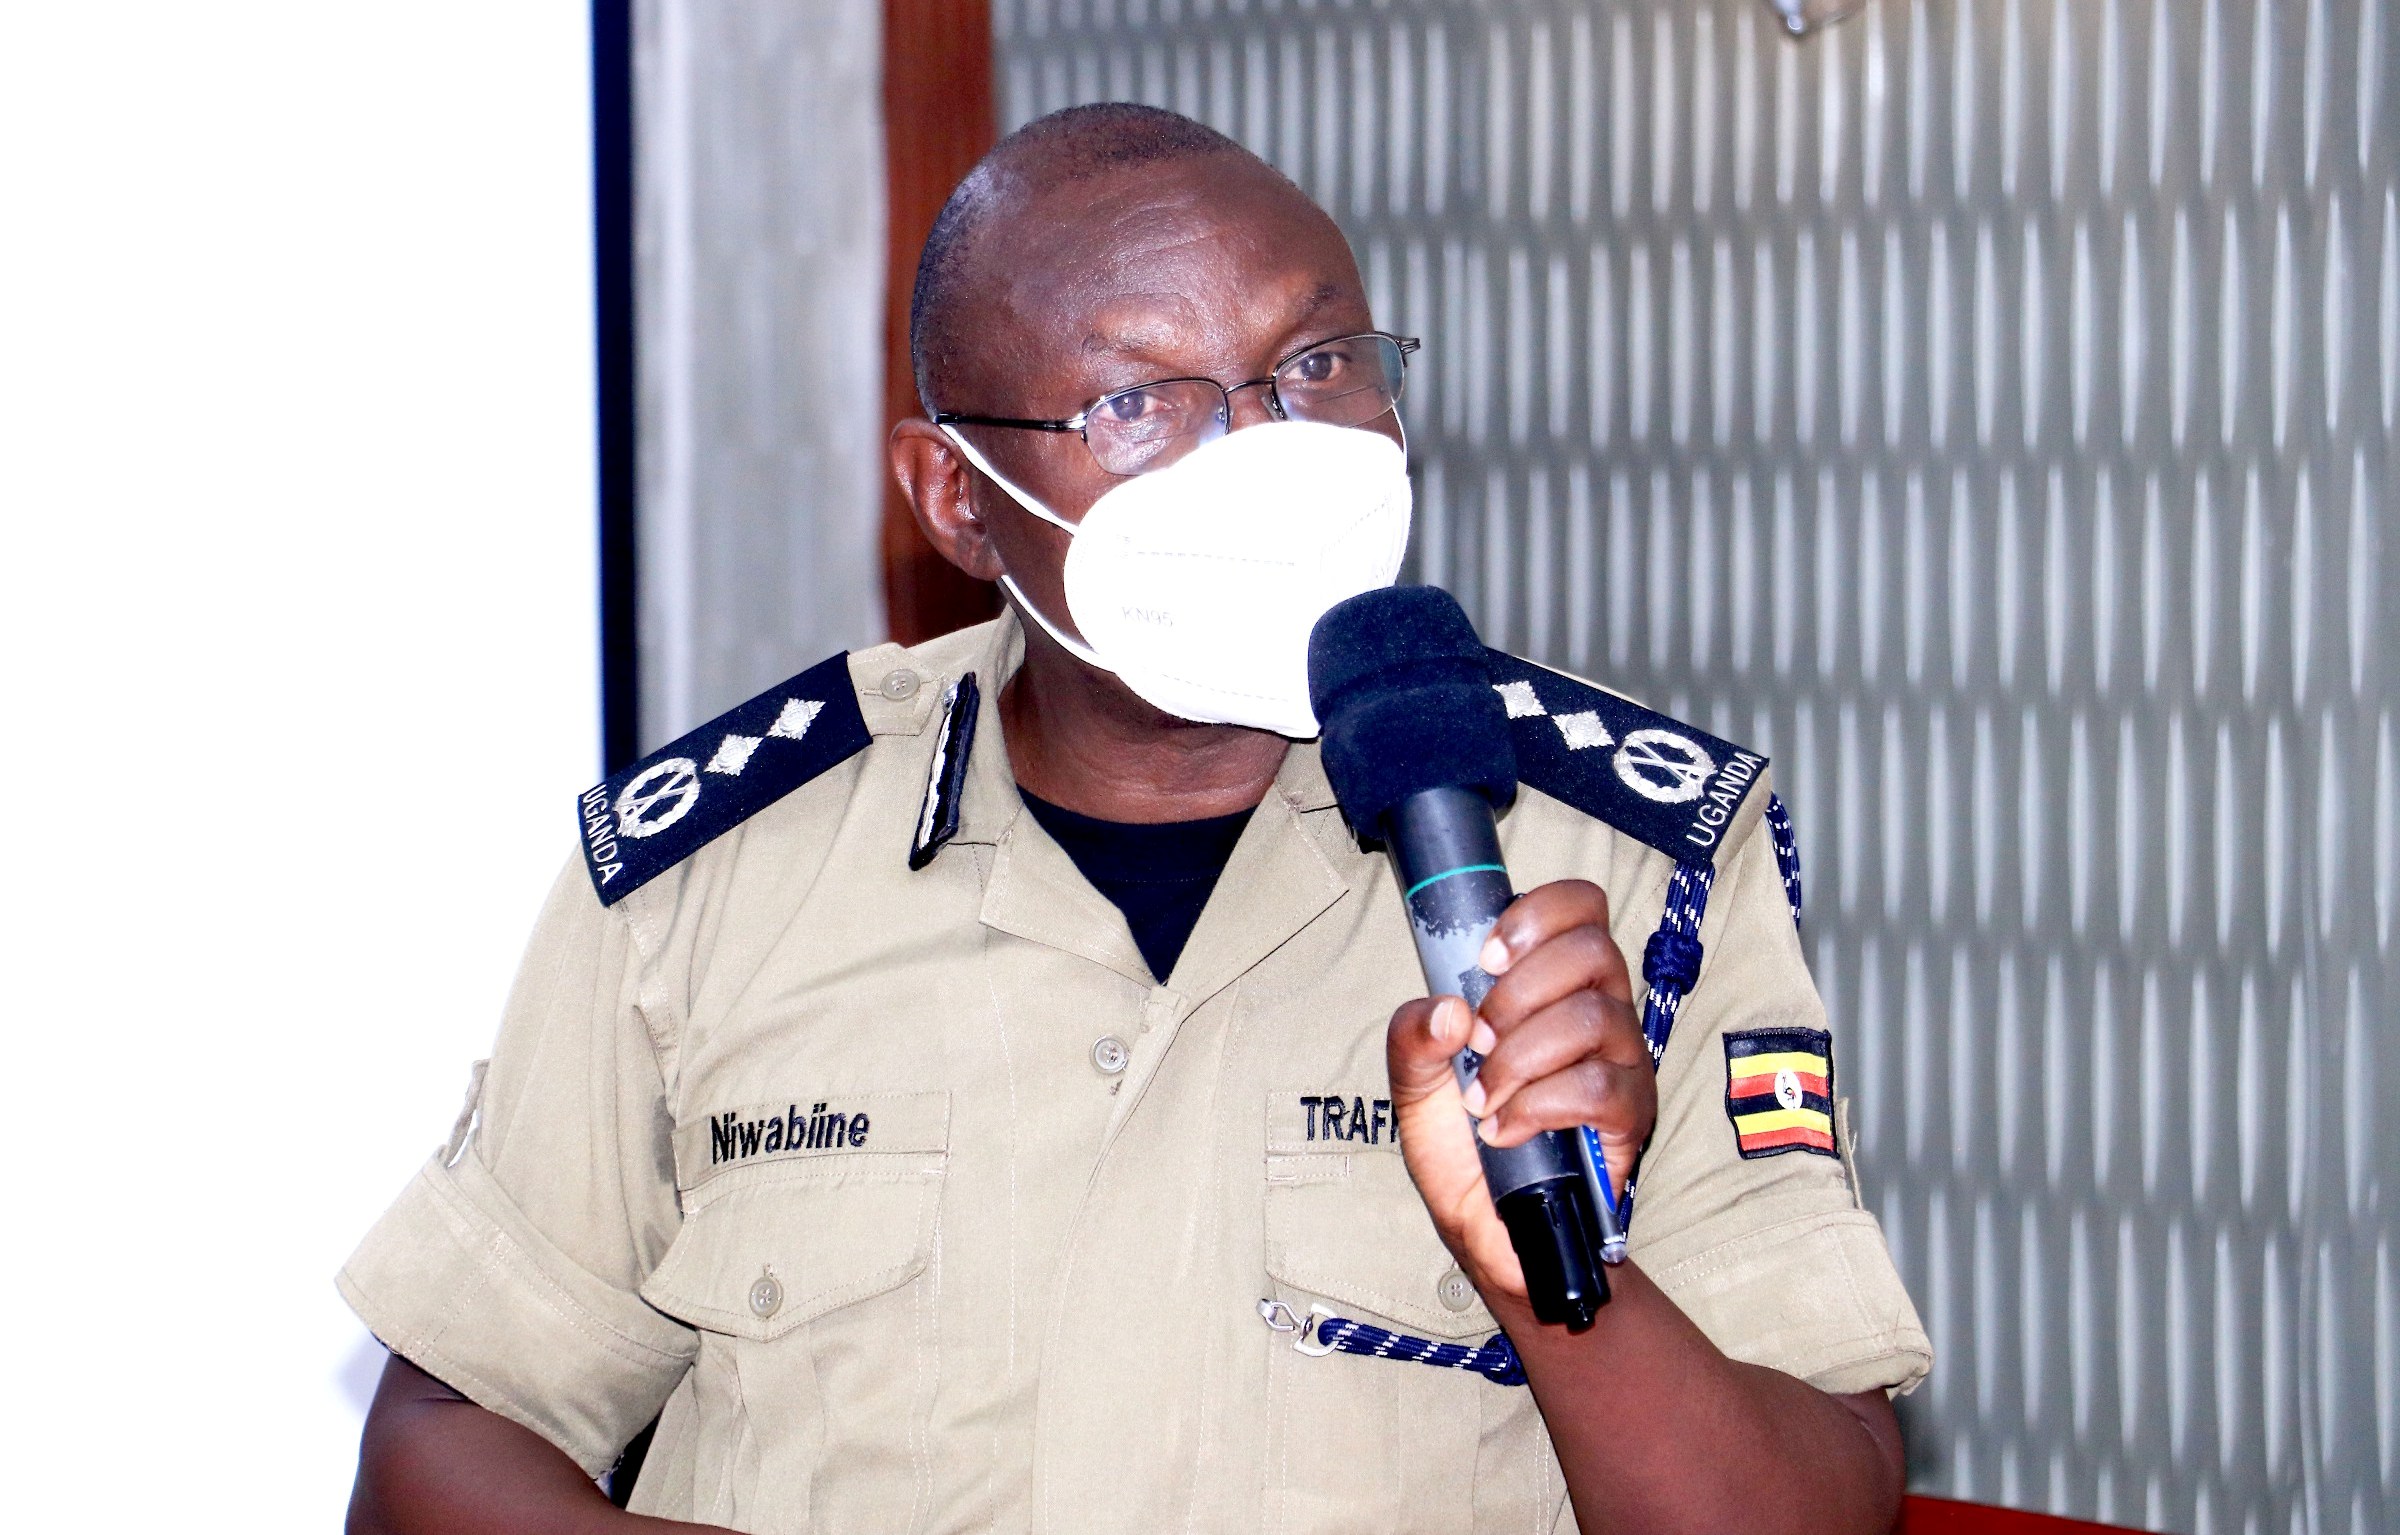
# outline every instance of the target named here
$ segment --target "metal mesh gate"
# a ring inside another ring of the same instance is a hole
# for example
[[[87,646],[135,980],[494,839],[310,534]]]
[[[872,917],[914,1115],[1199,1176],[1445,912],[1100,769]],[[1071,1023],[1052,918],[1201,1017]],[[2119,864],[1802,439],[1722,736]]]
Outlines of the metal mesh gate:
[[[1595,675],[1773,753],[1812,865],[1811,954],[1847,1046],[1868,1187],[1937,1344],[1936,1376],[1905,1408],[1917,1489],[2173,1530],[2384,1530],[2400,1523],[2400,1053],[2384,979],[2400,876],[2390,444],[2400,393],[2400,235],[2391,22],[2378,0],[1998,0],[1869,8],[1837,29],[1793,44],[1754,0],[1571,5],[1014,0],[995,7],[1005,128],[1074,100],[1144,99],[1204,118],[1269,156],[1338,216],[1362,257],[1381,322],[1429,338],[1410,411],[1420,490],[1418,574],[1456,590],[1495,642]]]

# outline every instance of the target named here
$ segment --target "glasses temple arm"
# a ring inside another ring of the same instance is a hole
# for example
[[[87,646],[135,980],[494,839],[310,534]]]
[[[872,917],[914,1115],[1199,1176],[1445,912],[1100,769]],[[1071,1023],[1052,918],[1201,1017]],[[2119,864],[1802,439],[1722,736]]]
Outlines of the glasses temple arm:
[[[1008,418],[951,412],[936,412],[932,419],[935,425],[972,425],[1054,432],[1080,432],[1086,424],[1086,417],[1082,415],[1062,420]]]

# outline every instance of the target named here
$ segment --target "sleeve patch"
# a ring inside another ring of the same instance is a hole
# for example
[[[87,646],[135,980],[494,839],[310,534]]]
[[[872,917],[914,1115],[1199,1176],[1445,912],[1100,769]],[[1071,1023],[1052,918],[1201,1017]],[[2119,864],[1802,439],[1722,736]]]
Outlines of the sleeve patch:
[[[864,749],[871,740],[850,675],[846,653],[807,669],[585,791],[577,803],[581,842],[594,888],[603,906],[614,904],[777,800]]]
[[[1589,684],[1493,649],[1486,655],[1492,683],[1506,705],[1521,781],[1679,860],[1713,859],[1723,833],[1760,779],[1768,758]]]
[[[1737,1153],[1745,1159],[1773,1156],[1796,1150],[1836,1157],[1830,1032],[1803,1028],[1764,1028],[1726,1033],[1724,1040],[1727,1069],[1726,1109],[1734,1129]]]

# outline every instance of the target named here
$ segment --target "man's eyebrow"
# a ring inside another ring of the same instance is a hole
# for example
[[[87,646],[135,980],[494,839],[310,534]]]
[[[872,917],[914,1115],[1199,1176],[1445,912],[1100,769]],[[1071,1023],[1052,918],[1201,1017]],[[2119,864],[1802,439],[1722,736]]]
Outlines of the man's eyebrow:
[[[1172,326],[1145,327],[1136,325],[1108,331],[1094,331],[1087,334],[1080,347],[1084,354],[1107,354],[1125,356],[1154,356],[1159,342],[1172,340]]]
[[[1151,302],[1112,304],[1113,313],[1103,314],[1097,326],[1084,337],[1080,349],[1085,355],[1111,355],[1131,357],[1153,357],[1174,346],[1180,325],[1173,311],[1188,308],[1189,301],[1179,294],[1161,293],[1141,296]]]
[[[1340,301],[1349,295],[1341,283],[1325,282],[1318,285],[1301,304],[1295,313],[1295,324],[1304,322],[1329,305]]]

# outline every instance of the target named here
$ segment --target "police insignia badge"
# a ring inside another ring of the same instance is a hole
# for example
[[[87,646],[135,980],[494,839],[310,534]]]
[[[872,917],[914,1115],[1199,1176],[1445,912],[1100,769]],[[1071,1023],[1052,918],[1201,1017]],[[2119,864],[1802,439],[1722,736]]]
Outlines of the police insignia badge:
[[[785,681],[592,787],[578,798],[578,817],[588,872],[602,906],[612,905],[673,867],[702,846],[866,748],[870,739],[844,655],[837,655]]]
[[[1802,1028],[1767,1028],[1727,1033],[1724,1038],[1727,1063],[1726,1108],[1736,1133],[1737,1151],[1742,1158],[1767,1157],[1798,1149],[1838,1156],[1834,1135],[1830,1035],[1828,1031]]]
[[[976,676],[971,670],[950,685],[943,707],[943,719],[929,771],[926,792],[906,863],[912,871],[924,868],[958,831],[966,774],[976,732],[980,693]]]
[[[1681,861],[1713,861],[1736,828],[1768,763],[1766,757],[1567,674],[1555,672],[1497,650],[1486,650],[1487,672],[1507,711],[1520,782],[1560,800]]]

